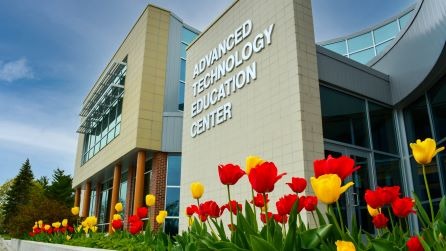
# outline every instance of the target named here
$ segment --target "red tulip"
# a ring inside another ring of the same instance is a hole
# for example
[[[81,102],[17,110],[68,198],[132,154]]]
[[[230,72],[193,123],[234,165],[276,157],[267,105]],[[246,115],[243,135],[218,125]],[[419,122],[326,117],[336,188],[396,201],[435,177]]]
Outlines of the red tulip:
[[[123,226],[123,221],[121,220],[113,220],[112,223],[112,227],[116,230],[121,229]]]
[[[400,194],[400,187],[398,186],[393,186],[391,187],[382,187],[381,189],[379,186],[376,190],[380,199],[384,205],[386,204],[390,204],[398,198]]]
[[[377,229],[378,227],[378,229],[387,227],[387,224],[389,220],[384,214],[380,213],[378,215],[374,216],[372,222]]]
[[[285,183],[296,193],[302,193],[305,189],[307,185],[307,181],[303,178],[297,177],[292,177],[292,179],[291,183]]]
[[[129,227],[129,232],[133,235],[134,235],[141,231],[143,227],[143,222],[141,220],[137,220],[139,221],[130,222]]]
[[[245,171],[242,170],[239,165],[229,164],[225,164],[227,165],[219,165],[218,168],[219,175],[221,183],[225,185],[232,185],[236,184],[239,179],[244,175],[245,175]]]
[[[286,215],[274,214],[273,216],[274,220],[278,223],[286,224],[288,220],[288,216],[285,214]]]
[[[201,221],[204,222],[206,221],[208,216],[204,214],[201,214],[200,212],[199,216]]]
[[[186,213],[188,217],[191,217],[194,213],[199,214],[199,210],[197,206],[195,205],[190,205],[190,206],[186,208]]]
[[[213,218],[217,218],[221,215],[220,211],[220,207],[218,205],[215,201],[210,200],[200,204],[200,213],[210,217]]]
[[[381,199],[378,192],[367,189],[365,193],[365,200],[367,204],[371,207],[375,209],[383,207],[384,204]]]
[[[406,246],[407,246],[409,251],[424,251],[424,249],[418,237],[417,236],[413,236],[407,241]]]
[[[148,208],[146,207],[141,207],[137,209],[137,214],[139,218],[147,218],[148,214]]]
[[[261,221],[265,224],[266,224],[266,217],[265,213],[261,213],[260,216]],[[268,219],[270,220],[273,216],[274,215],[270,212],[268,212]],[[251,171],[252,173],[252,170]]]
[[[251,202],[253,204],[257,207],[264,207],[265,203],[264,204],[264,199],[262,194],[258,193]],[[269,202],[268,195],[267,193],[266,195],[266,200],[267,204]]]
[[[405,198],[397,198],[392,204],[392,210],[394,214],[398,217],[403,218],[407,217],[410,213],[415,213],[415,211],[413,209],[414,204],[413,199],[408,197],[403,197]]]
[[[285,215],[290,214],[290,212],[294,203],[298,200],[298,196],[295,194],[291,194],[281,197],[276,203],[276,207],[279,215]]]
[[[254,190],[258,193],[267,193],[273,191],[275,183],[287,173],[283,173],[279,175],[277,173],[277,167],[271,162],[266,162],[259,164],[256,168],[252,168],[248,176],[251,185]]]
[[[141,219],[136,215],[131,215],[128,219],[128,221],[129,223],[138,221]]]
[[[310,212],[310,211],[314,211],[316,209],[318,201],[316,196],[306,196],[303,204],[305,209]],[[299,199],[299,203],[301,201],[302,197]]]
[[[342,181],[349,176],[355,171],[359,169],[361,166],[354,167],[354,160],[346,156],[342,156],[338,158],[333,158],[330,154],[327,159],[315,160],[314,163],[314,167],[315,177],[317,178],[322,175],[327,174],[336,174],[340,177]]]
[[[229,203],[226,204],[221,207],[221,213],[225,212],[224,211],[224,209],[228,209],[229,210],[231,209],[233,214],[236,215],[239,210],[241,211],[242,209],[242,204],[237,203],[235,200],[231,200],[231,208],[229,207]]]

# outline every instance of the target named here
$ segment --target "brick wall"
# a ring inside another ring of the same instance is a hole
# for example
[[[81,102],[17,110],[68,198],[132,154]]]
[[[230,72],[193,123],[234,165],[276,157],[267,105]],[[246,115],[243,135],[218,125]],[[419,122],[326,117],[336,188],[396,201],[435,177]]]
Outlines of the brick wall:
[[[155,206],[150,209],[151,221],[152,226],[154,226],[154,229],[158,229],[158,225],[155,220],[155,216],[157,215],[159,211],[165,209],[165,202],[166,184],[167,162],[167,153],[161,152],[155,152],[153,156],[152,167],[152,176],[150,184],[150,193],[156,195],[156,202]]]

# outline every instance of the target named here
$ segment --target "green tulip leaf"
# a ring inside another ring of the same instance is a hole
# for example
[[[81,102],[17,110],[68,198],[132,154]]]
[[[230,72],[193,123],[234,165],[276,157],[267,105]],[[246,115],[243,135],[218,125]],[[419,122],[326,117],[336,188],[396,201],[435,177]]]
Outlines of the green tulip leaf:
[[[277,249],[265,240],[256,236],[252,236],[250,237],[251,241],[251,247],[253,251],[277,251]]]
[[[329,225],[325,225],[318,228],[312,229],[304,232],[300,235],[302,243],[302,247],[308,249],[313,249],[317,247],[321,244],[322,240],[329,234],[331,229],[334,226],[330,224]]]
[[[388,240],[382,239],[373,239],[372,241],[371,239],[372,245],[375,251],[397,251],[399,250],[395,245],[394,243]]]
[[[428,215],[422,205],[419,199],[415,193],[413,195],[415,199],[415,204],[417,212],[417,215],[420,220],[420,221],[425,228],[431,224],[431,222]]]
[[[252,229],[253,229],[257,230],[258,228],[257,220],[253,210],[250,204],[250,203],[247,202],[249,201],[245,201],[245,213],[247,222],[248,222]],[[253,204],[252,206],[254,206]]]

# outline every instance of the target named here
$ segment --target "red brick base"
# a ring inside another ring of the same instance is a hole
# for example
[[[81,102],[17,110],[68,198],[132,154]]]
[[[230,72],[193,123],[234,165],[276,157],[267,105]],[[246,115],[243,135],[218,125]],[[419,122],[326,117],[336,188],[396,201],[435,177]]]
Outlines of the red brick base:
[[[155,152],[153,156],[152,167],[152,176],[150,184],[150,193],[155,195],[156,199],[155,205],[150,209],[151,223],[154,229],[158,229],[159,225],[156,222],[155,218],[160,210],[165,210],[165,203],[166,185],[167,163],[167,153],[161,152]]]

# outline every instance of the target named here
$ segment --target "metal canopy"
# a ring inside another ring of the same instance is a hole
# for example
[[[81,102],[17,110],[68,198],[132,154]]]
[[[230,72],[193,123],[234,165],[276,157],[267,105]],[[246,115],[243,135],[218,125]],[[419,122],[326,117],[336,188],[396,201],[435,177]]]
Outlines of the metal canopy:
[[[113,62],[111,66],[108,69],[105,75],[99,80],[98,85],[87,97],[79,115],[83,118],[80,126],[77,131],[78,133],[87,134],[91,133],[91,131],[101,119],[106,112],[117,100],[123,96],[125,86],[120,84],[120,80],[125,76],[126,68],[126,63],[122,62]]]

